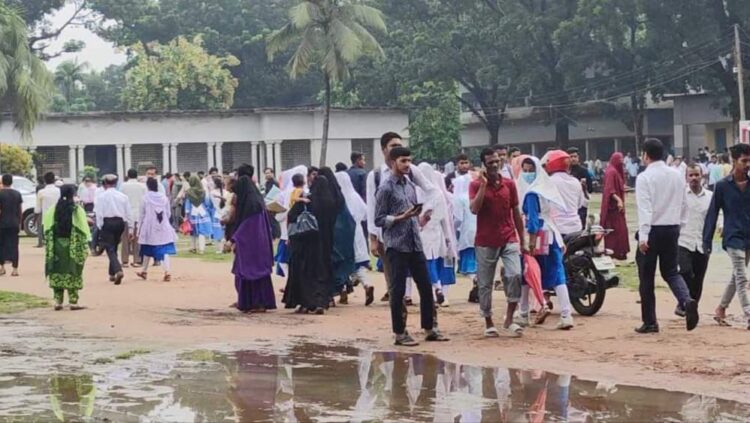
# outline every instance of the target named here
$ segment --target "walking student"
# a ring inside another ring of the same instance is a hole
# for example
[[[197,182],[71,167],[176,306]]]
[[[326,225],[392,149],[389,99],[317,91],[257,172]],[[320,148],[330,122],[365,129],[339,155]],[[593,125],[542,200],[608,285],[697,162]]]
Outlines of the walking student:
[[[123,233],[129,228],[133,228],[133,219],[131,215],[131,207],[127,196],[116,190],[117,176],[112,174],[103,176],[103,191],[96,197],[95,204],[96,224],[99,229],[100,244],[105,248],[109,259],[109,279],[117,285],[121,284],[124,276],[117,252]],[[128,234],[132,237],[133,233]]]
[[[211,236],[213,230],[212,217],[214,213],[213,203],[205,190],[199,177],[194,175],[189,178],[190,187],[186,193],[185,205],[184,203],[186,217],[190,222],[192,228],[191,239],[191,253],[204,254],[206,246],[206,238]]]
[[[44,237],[43,216],[45,212],[56,204],[60,197],[60,189],[55,185],[56,179],[55,174],[51,172],[46,172],[43,177],[44,187],[37,192],[37,200],[34,213],[38,216],[37,222],[38,224],[38,243],[37,248],[40,248],[44,246]]]
[[[83,270],[86,258],[89,250],[90,232],[85,212],[83,208],[75,204],[76,185],[65,185],[60,189],[61,196],[56,205],[49,208],[43,217],[44,222],[46,246],[45,255],[45,273],[54,296],[55,304],[54,309],[58,311],[63,309],[64,294],[67,290],[70,309],[74,311],[84,309],[79,304],[79,292],[83,287]]]
[[[133,267],[141,267],[142,258],[138,241],[135,237],[130,237],[129,234],[134,234],[138,233],[139,220],[142,203],[147,192],[147,188],[145,184],[138,181],[138,175],[136,169],[129,169],[127,173],[127,180],[121,185],[120,190],[128,199],[130,206],[130,212],[133,219],[132,227],[130,227],[123,233],[121,254],[123,267],[128,267],[132,255]]]
[[[731,278],[716,310],[714,319],[722,326],[730,326],[726,321],[726,311],[736,292],[747,322],[747,329],[750,330],[750,301],[747,290],[748,281],[746,268],[750,259],[750,238],[747,231],[750,226],[750,189],[748,189],[748,172],[750,168],[750,144],[738,144],[730,148],[730,152],[734,166],[731,175],[717,182],[709,210],[707,215],[703,232],[703,249],[706,254],[711,254],[714,235],[719,212],[723,212],[724,224],[722,234],[722,246],[731,259],[733,269]]]
[[[658,333],[659,328],[656,316],[656,306],[654,288],[656,267],[658,262],[661,274],[678,300],[678,306],[685,311],[686,325],[688,332],[697,326],[699,319],[696,301],[692,298],[685,282],[678,270],[678,263],[680,227],[687,223],[687,205],[684,175],[666,165],[663,159],[665,155],[663,144],[657,139],[649,139],[644,142],[642,160],[647,167],[645,171],[638,176],[636,183],[636,197],[638,213],[638,250],[636,254],[636,262],[639,270],[642,326],[635,329],[636,333]]]
[[[375,202],[375,226],[382,229],[383,242],[390,275],[390,302],[392,326],[396,345],[415,346],[419,344],[407,333],[403,316],[403,298],[405,293],[407,273],[411,274],[417,286],[420,296],[421,327],[426,333],[425,341],[446,341],[434,325],[434,304],[427,264],[421,243],[418,217],[422,211],[417,202],[416,187],[407,176],[412,168],[411,151],[401,146],[390,149],[389,160],[392,164],[391,173],[378,190]]]
[[[148,178],[146,183],[148,190],[142,202],[139,212],[138,242],[143,259],[143,270],[136,275],[146,281],[150,258],[154,259],[154,263],[160,263],[164,270],[163,282],[171,281],[169,256],[177,253],[175,246],[176,238],[176,233],[170,222],[171,214],[171,208],[170,201],[165,194],[159,192],[158,186],[159,182],[154,178]]]
[[[470,183],[469,192],[471,212],[477,215],[476,239],[474,243],[476,252],[479,300],[481,313],[485,320],[485,337],[498,337],[499,333],[493,322],[492,301],[494,278],[498,261],[502,259],[504,290],[508,304],[503,325],[506,334],[517,337],[522,335],[523,330],[521,326],[513,322],[513,315],[521,298],[522,291],[521,280],[521,248],[518,233],[523,240],[524,231],[523,222],[519,206],[519,199],[515,183],[510,179],[503,177],[500,172],[501,160],[494,150],[488,148],[483,150],[480,157],[484,168],[481,172],[479,178]]]
[[[12,188],[13,178],[9,173],[2,176],[2,185],[0,188],[0,277],[6,274],[5,264],[9,262],[12,268],[11,276],[15,277],[19,276],[18,270],[19,264],[19,235],[22,223],[22,206],[23,200],[21,194]]]
[[[686,188],[688,213],[686,226],[680,230],[679,245],[679,257],[678,261],[680,272],[688,287],[691,298],[700,303],[704,279],[708,267],[709,255],[704,252],[702,239],[704,226],[713,195],[711,191],[703,188],[701,183],[703,178],[702,169],[699,165],[692,164],[687,167],[687,176],[688,187]],[[678,316],[685,317],[684,309],[678,306],[675,311]]]

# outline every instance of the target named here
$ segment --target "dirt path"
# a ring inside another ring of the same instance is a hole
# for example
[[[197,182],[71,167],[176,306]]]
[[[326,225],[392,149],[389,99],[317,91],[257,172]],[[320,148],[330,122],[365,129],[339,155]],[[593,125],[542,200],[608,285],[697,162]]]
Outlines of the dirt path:
[[[529,329],[522,339],[482,339],[483,326],[477,305],[466,303],[470,282],[463,278],[450,292],[451,307],[440,311],[440,327],[452,340],[448,343],[420,345],[418,351],[432,353],[449,360],[472,364],[521,368],[537,368],[556,372],[571,373],[583,378],[697,393],[750,403],[750,331],[745,330],[740,319],[734,320],[735,328],[718,328],[709,317],[721,293],[721,283],[707,283],[702,302],[702,323],[694,332],[686,333],[683,322],[672,314],[675,305],[670,293],[662,288],[656,292],[662,333],[655,335],[636,335],[633,330],[639,323],[638,294],[627,289],[609,290],[603,311],[593,318],[576,317],[576,327],[567,333],[553,330],[557,317],[553,315],[543,327]],[[229,263],[214,263],[189,258],[173,259],[174,277],[171,283],[158,282],[158,273],[153,272],[149,281],[138,280],[130,268],[122,286],[115,286],[106,280],[106,257],[89,258],[85,274],[85,288],[81,293],[82,302],[89,309],[79,312],[54,312],[51,308],[26,311],[23,315],[47,324],[58,325],[67,332],[110,337],[137,347],[160,348],[184,347],[230,342],[234,344],[262,339],[283,341],[291,337],[305,336],[314,339],[368,344],[383,349],[393,349],[387,305],[378,302],[367,309],[363,306],[364,294],[360,287],[350,299],[352,305],[337,307],[325,316],[298,316],[284,309],[262,315],[242,315],[227,307],[235,298]],[[22,248],[22,276],[18,278],[0,277],[0,289],[52,297],[44,281],[42,251],[24,244]],[[721,260],[715,260],[709,275],[709,280],[724,281],[727,270]],[[410,308],[409,327],[414,334],[418,327],[418,307]],[[505,309],[503,293],[495,293],[496,321]],[[381,275],[371,274],[376,281],[376,298],[383,294],[384,284]],[[739,306],[734,303],[730,312],[739,317]],[[276,287],[281,289],[284,280],[275,280]]]

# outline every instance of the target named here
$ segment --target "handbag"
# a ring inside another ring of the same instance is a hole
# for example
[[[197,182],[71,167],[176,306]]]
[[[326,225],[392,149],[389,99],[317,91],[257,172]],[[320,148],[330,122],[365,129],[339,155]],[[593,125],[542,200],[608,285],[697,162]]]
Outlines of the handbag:
[[[184,219],[179,228],[179,231],[184,235],[191,235],[193,230],[192,225],[189,220],[188,218]]]
[[[319,229],[317,220],[315,216],[307,210],[307,206],[305,204],[304,210],[297,218],[295,222],[289,224],[288,233],[289,238],[292,239],[298,238],[313,233],[318,232]]]

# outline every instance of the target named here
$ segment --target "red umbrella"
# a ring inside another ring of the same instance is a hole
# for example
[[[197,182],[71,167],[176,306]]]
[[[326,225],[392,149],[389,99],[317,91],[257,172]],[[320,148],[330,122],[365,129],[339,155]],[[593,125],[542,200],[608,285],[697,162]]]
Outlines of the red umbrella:
[[[524,267],[524,280],[529,286],[539,304],[542,305],[546,304],[543,293],[541,271],[540,267],[536,259],[528,253],[523,253]]]

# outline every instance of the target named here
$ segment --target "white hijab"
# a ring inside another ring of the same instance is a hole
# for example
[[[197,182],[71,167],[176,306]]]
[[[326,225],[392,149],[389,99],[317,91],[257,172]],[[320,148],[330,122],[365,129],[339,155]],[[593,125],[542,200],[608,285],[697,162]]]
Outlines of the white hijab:
[[[534,193],[554,204],[564,210],[566,210],[566,206],[559,191],[546,172],[541,166],[541,162],[538,158],[531,156],[530,159],[534,162],[536,170],[536,178],[530,185],[519,175],[517,179],[517,186],[522,206],[528,193]]]
[[[455,197],[460,198],[468,198],[469,194],[469,187],[472,181],[470,173],[464,175],[458,176],[453,180],[453,193]]]
[[[418,167],[425,177],[429,179],[440,191],[440,194],[435,209],[433,210],[432,219],[439,219],[445,235],[450,244],[446,246],[447,250],[446,257],[454,258],[458,256],[456,251],[457,243],[453,219],[452,208],[453,199],[451,194],[447,189],[444,176],[435,170],[429,163],[423,162]]]
[[[307,167],[302,164],[291,169],[282,172],[281,179],[281,192],[276,201],[285,208],[289,208],[289,203],[291,199],[291,194],[294,189],[294,186],[292,180],[293,176],[300,173],[306,181]]]
[[[335,172],[336,179],[340,187],[348,209],[355,221],[359,223],[367,219],[367,207],[365,203],[356,191],[355,191],[349,175],[346,171]]]
[[[432,212],[432,219],[444,219],[447,215],[447,206],[444,195],[439,195],[436,203]],[[420,171],[427,180],[434,184],[436,183],[436,179],[435,174],[437,173],[429,163],[423,162],[417,166]],[[424,203],[425,193],[420,190],[419,191],[422,195],[420,201]],[[440,185],[436,185],[437,188],[442,192]]]

